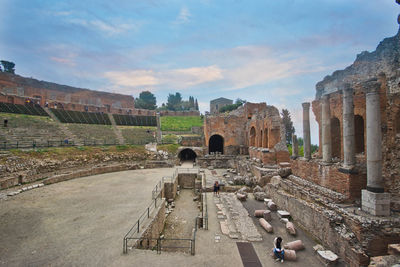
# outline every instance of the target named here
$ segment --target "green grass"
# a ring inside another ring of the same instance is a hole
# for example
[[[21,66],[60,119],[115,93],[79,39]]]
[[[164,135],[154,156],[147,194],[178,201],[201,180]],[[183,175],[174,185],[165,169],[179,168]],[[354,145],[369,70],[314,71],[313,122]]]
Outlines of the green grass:
[[[200,116],[162,116],[161,119],[161,130],[164,131],[190,131],[192,126],[193,127],[198,127],[203,126],[203,121]]]

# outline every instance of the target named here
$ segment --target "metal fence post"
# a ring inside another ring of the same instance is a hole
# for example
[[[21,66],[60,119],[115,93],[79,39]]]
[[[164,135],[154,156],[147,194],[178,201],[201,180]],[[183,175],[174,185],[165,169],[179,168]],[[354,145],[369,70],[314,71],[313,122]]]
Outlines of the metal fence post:
[[[138,220],[138,227],[137,231],[139,234],[140,228],[140,217]]]
[[[147,209],[148,219],[149,217],[149,206]]]

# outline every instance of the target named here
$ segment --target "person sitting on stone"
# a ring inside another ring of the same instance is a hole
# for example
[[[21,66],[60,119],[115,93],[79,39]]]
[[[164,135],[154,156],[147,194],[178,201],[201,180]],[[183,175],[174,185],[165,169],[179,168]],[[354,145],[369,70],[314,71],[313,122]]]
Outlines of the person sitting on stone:
[[[281,261],[283,264],[284,260],[284,248],[283,250],[281,243],[282,245],[282,238],[280,237],[276,237],[274,240],[274,247],[273,251],[276,257],[277,257],[276,261]]]

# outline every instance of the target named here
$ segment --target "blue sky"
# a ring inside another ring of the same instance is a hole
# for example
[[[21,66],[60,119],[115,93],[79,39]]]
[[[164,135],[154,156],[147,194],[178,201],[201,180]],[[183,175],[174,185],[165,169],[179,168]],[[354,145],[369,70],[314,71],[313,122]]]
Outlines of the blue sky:
[[[1,15],[0,20],[0,58],[16,62],[16,73],[25,76],[90,89],[122,93],[137,96],[143,90],[151,90],[156,96],[159,104],[166,101],[168,93],[181,92],[185,99],[190,95],[198,98],[201,111],[209,110],[209,100],[222,96],[233,99],[240,98],[253,102],[267,102],[280,108],[288,108],[292,115],[297,133],[301,136],[301,102],[313,100],[315,93],[315,84],[333,71],[344,68],[353,62],[357,54],[364,50],[373,51],[383,38],[395,35],[398,29],[396,18],[400,10],[393,0],[272,0],[230,1],[226,0],[168,1],[149,0],[145,1],[124,0],[104,1],[4,0],[0,0]],[[312,122],[312,142],[317,144],[317,126]]]

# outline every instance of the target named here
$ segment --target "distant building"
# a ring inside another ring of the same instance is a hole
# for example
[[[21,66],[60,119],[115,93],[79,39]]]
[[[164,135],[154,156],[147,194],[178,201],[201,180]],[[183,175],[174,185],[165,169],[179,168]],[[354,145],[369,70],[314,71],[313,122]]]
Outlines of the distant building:
[[[225,106],[233,104],[233,100],[232,100],[225,98],[221,97],[210,101],[210,113],[213,114],[217,114],[219,113],[219,109]]]

